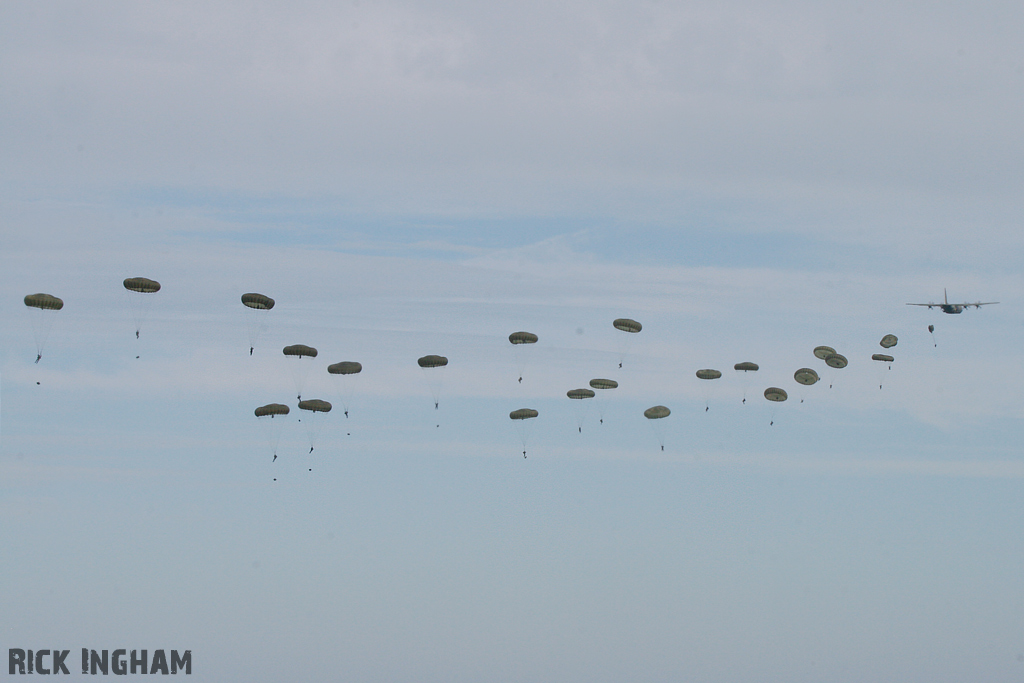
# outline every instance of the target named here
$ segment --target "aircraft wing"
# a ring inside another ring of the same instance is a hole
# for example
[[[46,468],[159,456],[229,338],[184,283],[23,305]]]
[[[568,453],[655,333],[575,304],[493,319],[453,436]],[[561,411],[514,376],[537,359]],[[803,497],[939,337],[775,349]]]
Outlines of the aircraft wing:
[[[941,306],[943,304],[927,303],[928,304],[922,303],[908,303],[905,305],[925,306],[929,307],[929,308],[937,306]]]
[[[973,307],[977,308],[984,305],[988,305],[997,304],[1001,302],[976,302],[974,303],[967,303],[961,304],[965,307]]]

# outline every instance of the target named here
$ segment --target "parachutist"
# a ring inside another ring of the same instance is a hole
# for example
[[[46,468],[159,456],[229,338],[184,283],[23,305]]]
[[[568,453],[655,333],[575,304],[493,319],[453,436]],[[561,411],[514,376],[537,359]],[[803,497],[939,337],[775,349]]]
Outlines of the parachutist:
[[[139,339],[139,330],[136,330],[136,338]]]
[[[437,410],[439,405],[438,402],[435,402],[435,410]]]
[[[773,425],[773,421],[771,421],[770,424],[770,426]]]
[[[582,433],[582,430],[580,426],[578,429],[579,433]]]
[[[664,451],[664,445],[661,445],[661,451]]]
[[[275,452],[272,462],[276,461],[277,457],[278,457],[276,453]]]
[[[41,354],[37,354],[37,359],[36,357],[35,363],[38,364],[38,363],[41,359]]]
[[[254,355],[253,354],[253,348],[255,347],[250,347],[250,356]]]
[[[618,365],[618,368],[622,369],[622,364],[621,361]]]
[[[709,408],[709,406],[706,406],[705,411],[708,412]]]
[[[137,354],[136,359],[138,359],[141,357],[138,355]]]
[[[742,404],[745,404],[745,396],[742,401]]]
[[[527,455],[525,449],[523,452],[524,459],[526,459]]]
[[[38,385],[40,385],[40,382],[38,381],[35,383]]]
[[[345,410],[344,413],[345,417],[348,418],[349,416],[348,410]]]
[[[314,449],[314,448],[315,447],[311,446],[309,453],[312,453]]]
[[[599,418],[599,423],[602,424],[603,424],[603,418],[601,418],[600,420]]]
[[[518,382],[520,383],[522,382],[522,378],[521,375],[518,379]]]

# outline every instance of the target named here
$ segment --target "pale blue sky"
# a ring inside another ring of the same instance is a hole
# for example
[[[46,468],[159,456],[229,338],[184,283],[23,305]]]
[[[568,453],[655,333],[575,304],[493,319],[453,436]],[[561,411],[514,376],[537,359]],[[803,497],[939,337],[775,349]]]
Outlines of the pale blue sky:
[[[0,19],[0,343],[0,648],[70,648],[76,676],[78,648],[193,649],[193,680],[568,681],[1012,681],[1024,672],[1022,388],[1021,139],[1024,10],[1012,3],[871,3],[836,11],[814,3],[356,3],[112,3],[101,5],[4,3]],[[341,404],[327,364],[358,359],[365,369],[347,389],[351,418],[330,412],[312,456],[281,347],[297,342],[320,349],[302,394]],[[64,298],[38,366],[26,294],[42,291]],[[137,341],[122,280],[132,275],[161,281]],[[566,392],[596,377],[616,378],[621,386],[588,409],[581,435]],[[250,358],[242,292],[262,291],[278,301]],[[292,404],[274,463],[252,410],[268,402]],[[416,358],[430,352],[448,355],[438,412]],[[955,317],[903,304],[940,299],[946,287],[952,300],[1002,302]],[[900,336],[882,391],[871,357],[886,332]],[[528,434],[528,460],[507,413],[523,406],[541,411]],[[520,385],[508,333],[535,331]],[[850,367],[831,373],[810,351],[825,343],[850,357]],[[620,371],[618,316],[642,321]],[[663,425],[664,453],[642,410],[660,403],[673,409]],[[746,394],[731,365],[749,359],[762,365]],[[815,367],[826,382],[803,390],[791,377],[801,366]],[[786,388],[791,400],[774,408],[760,394],[769,384]],[[706,401],[695,370],[723,369]]]

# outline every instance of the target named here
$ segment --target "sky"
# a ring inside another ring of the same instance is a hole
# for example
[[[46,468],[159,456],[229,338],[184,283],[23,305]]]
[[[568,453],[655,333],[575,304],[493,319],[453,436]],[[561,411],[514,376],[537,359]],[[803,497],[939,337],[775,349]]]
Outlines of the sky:
[[[1017,2],[867,2],[841,7],[805,2],[268,2],[30,3],[0,4],[0,417],[0,649],[69,649],[71,677],[81,677],[79,649],[191,649],[194,681],[482,681],[1018,681],[1024,672],[1024,463],[1018,443],[1024,424],[1022,175],[1024,171],[1024,9]],[[268,402],[290,404],[275,450],[252,411]],[[955,316],[907,304],[942,300],[1000,302]],[[565,394],[599,376],[620,385],[578,405]],[[278,303],[260,319],[239,302],[243,292],[264,292]],[[64,299],[61,312],[28,310],[22,298],[41,291]],[[297,409],[297,394],[334,404],[315,424]],[[869,359],[888,332],[899,336],[891,369]],[[137,275],[160,281],[160,293],[137,296],[120,284]],[[319,356],[292,364],[280,350],[291,343],[317,347]],[[850,361],[831,370],[811,350],[829,344]],[[325,366],[346,359],[363,363],[359,376],[332,377]],[[507,414],[524,406],[540,412],[521,435]],[[523,329],[539,335],[538,344],[513,349],[507,335]],[[449,358],[443,371],[416,367],[426,353]],[[803,388],[792,373],[815,368],[823,381]],[[636,336],[612,328],[621,316],[644,324]],[[769,385],[789,392],[781,405],[762,398]],[[672,413],[654,424],[642,412],[658,404]],[[752,378],[731,369],[742,360],[760,364]],[[700,368],[721,369],[721,380],[697,380]]]

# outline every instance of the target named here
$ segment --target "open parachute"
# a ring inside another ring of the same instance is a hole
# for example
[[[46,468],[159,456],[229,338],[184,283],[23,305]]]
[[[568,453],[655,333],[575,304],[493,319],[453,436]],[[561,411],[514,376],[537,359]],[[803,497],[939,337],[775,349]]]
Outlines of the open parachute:
[[[63,300],[55,296],[44,293],[37,293],[24,296],[24,302],[27,307],[35,309],[39,312],[34,314],[32,324],[37,353],[35,364],[42,359],[42,351],[44,347],[54,320],[51,311],[60,311],[64,305]]]
[[[527,447],[529,423],[527,421],[538,417],[539,413],[536,409],[522,408],[510,412],[509,417],[515,425],[523,446],[523,457],[527,458]]]
[[[143,295],[152,295],[161,290],[160,282],[144,277],[129,277],[122,282],[126,291],[134,293],[128,295],[131,312],[135,326],[135,337],[139,339],[142,321],[148,314],[152,299],[150,296],[136,296],[136,294]]]
[[[248,336],[250,344],[250,355],[252,355],[255,345],[260,335],[266,326],[265,322],[266,312],[272,309],[275,304],[275,300],[265,295],[258,293],[246,293],[241,296],[241,302],[249,309],[248,332]]]

